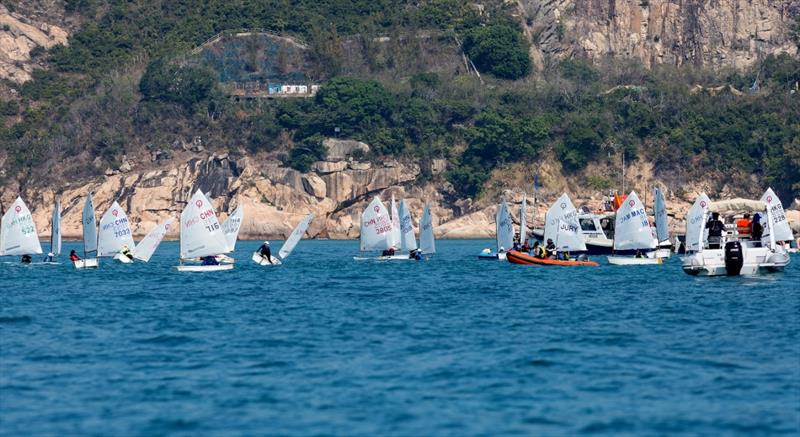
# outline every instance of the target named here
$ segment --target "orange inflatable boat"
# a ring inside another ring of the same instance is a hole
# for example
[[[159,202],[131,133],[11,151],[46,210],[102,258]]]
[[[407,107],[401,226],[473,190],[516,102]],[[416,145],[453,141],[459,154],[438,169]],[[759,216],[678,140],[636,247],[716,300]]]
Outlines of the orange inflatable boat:
[[[537,258],[522,252],[512,250],[507,253],[507,260],[512,263],[526,265],[545,265],[568,266],[592,266],[596,267],[600,265],[593,261],[565,260],[545,259]]]

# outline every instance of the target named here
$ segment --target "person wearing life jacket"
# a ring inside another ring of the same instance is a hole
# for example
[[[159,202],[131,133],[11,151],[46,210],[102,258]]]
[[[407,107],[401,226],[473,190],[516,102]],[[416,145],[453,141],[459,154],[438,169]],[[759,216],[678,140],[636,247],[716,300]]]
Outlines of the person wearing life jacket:
[[[30,255],[26,254],[21,256],[21,263],[24,264],[30,264],[32,261],[32,259]]]
[[[637,250],[634,256],[636,258],[645,258],[644,254],[640,251],[642,250],[637,249]]]
[[[77,261],[81,260],[81,259],[77,254],[75,250],[71,250],[69,257],[70,260],[74,262]]]
[[[529,247],[528,241],[525,241],[521,247],[521,250],[526,253],[529,253],[531,250],[530,245]]]
[[[44,257],[44,262],[52,263],[54,260],[55,254],[54,256],[53,252],[49,252],[45,258]]]
[[[516,251],[520,251],[521,249],[521,245],[520,247],[519,241],[514,241],[512,248],[512,250]]]
[[[751,231],[752,223],[749,213],[745,213],[743,218],[737,220],[736,222],[737,232],[740,239],[745,239],[745,238],[749,239],[751,235]]]
[[[272,264],[271,253],[271,251],[270,246],[268,241],[264,241],[264,243],[259,247],[258,252],[263,258],[267,259],[270,264]]]
[[[133,258],[133,256],[130,250],[127,245],[123,245],[120,251],[120,252],[122,255],[127,257],[132,260]]]
[[[219,262],[217,261],[215,256],[207,256],[201,258],[202,262],[202,265],[205,266],[219,265]]]
[[[545,248],[545,258],[551,258],[555,255],[556,249],[556,247],[552,239],[547,239],[547,244]]]

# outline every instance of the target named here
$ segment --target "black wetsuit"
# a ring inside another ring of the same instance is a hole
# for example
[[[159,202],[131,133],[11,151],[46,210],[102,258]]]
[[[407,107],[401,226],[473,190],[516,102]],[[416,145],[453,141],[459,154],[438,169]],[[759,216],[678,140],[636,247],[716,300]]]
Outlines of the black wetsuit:
[[[259,249],[259,251],[260,255],[268,260],[270,264],[272,264],[271,255],[271,250],[269,246],[263,243]]]

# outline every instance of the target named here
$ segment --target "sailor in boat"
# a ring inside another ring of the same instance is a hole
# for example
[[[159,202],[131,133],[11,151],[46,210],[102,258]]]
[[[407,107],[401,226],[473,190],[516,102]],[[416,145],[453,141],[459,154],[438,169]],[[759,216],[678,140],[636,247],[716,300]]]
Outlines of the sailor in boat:
[[[533,257],[540,258],[544,258],[544,252],[543,254],[544,249],[542,245],[541,247],[538,241],[534,241],[533,247],[529,250]]]
[[[743,218],[737,220],[736,223],[738,237],[741,239],[749,239],[751,235],[750,236],[752,224],[751,217],[749,213],[745,213]]]
[[[409,252],[409,259],[420,260],[422,260],[422,255],[420,250],[418,249],[414,249]]]
[[[21,256],[21,263],[24,264],[30,264],[32,261],[32,259],[30,255],[26,254]]]
[[[552,239],[548,239],[547,242],[547,246],[546,244],[544,258],[552,257],[556,252],[556,247]]]
[[[530,247],[527,240],[522,244],[521,249],[522,251],[526,253],[530,253],[531,252],[531,248]]]
[[[513,246],[512,245],[512,250],[517,251],[521,251],[521,249],[522,249],[518,240],[515,240]]]
[[[133,259],[133,255],[127,245],[123,245],[120,251],[121,254],[127,257],[132,260]]]
[[[763,235],[763,227],[760,222],[761,216],[757,213],[753,216],[750,234],[751,239],[756,245],[760,245],[761,240]]]
[[[571,259],[570,253],[567,251],[560,251],[558,252],[557,253],[557,259],[560,260],[566,261],[570,261]]]
[[[718,249],[721,247],[722,235],[724,228],[724,224],[719,218],[719,212],[713,212],[711,217],[706,224],[706,229],[708,229],[708,237],[709,249]]]
[[[51,252],[49,252],[44,259],[44,262],[48,262],[50,263],[54,262],[54,259],[55,255]]]
[[[75,250],[71,250],[69,257],[70,261],[74,262],[77,261],[81,260],[81,259],[77,254]]]
[[[219,265],[219,262],[217,261],[215,256],[207,256],[201,258],[203,267],[204,266],[208,266]]]
[[[271,256],[271,252],[270,245],[268,241],[264,241],[264,243],[259,247],[258,251],[261,256],[269,261],[270,264],[272,264]]]
[[[394,256],[396,250],[394,246],[393,246],[382,251],[382,256]]]
[[[635,254],[634,257],[637,258],[645,258],[644,254],[642,253],[640,249],[637,249]]]

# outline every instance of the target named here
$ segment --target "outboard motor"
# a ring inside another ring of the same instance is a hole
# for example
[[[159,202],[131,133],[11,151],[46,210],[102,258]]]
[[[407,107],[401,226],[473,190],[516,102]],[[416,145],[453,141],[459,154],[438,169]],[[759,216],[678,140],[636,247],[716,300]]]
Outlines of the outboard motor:
[[[739,275],[743,265],[744,257],[741,243],[738,241],[730,241],[725,244],[725,265],[728,276],[732,276]]]

